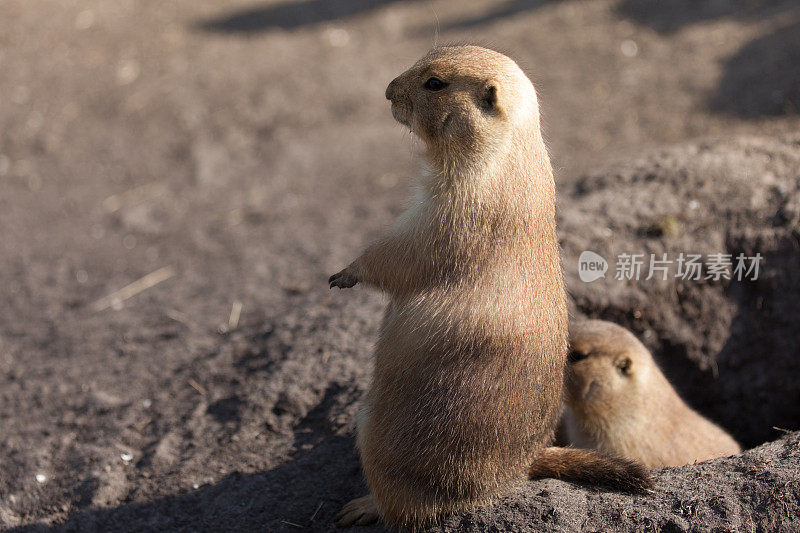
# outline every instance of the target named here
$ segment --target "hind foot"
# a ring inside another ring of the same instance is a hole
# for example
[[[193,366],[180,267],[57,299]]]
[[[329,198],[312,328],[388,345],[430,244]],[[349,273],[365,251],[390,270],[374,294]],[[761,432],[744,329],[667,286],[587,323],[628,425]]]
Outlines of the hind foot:
[[[357,498],[344,505],[336,518],[336,524],[340,527],[345,527],[353,525],[358,525],[360,526],[374,524],[380,517],[376,503],[372,495]]]

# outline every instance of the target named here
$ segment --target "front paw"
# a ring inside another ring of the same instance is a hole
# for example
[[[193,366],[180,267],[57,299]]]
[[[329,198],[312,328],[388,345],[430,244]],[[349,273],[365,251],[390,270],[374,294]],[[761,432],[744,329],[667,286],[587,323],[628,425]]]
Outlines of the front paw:
[[[355,286],[359,281],[353,272],[348,268],[346,268],[341,271],[329,277],[329,282],[330,288],[336,287],[343,288],[349,288]]]

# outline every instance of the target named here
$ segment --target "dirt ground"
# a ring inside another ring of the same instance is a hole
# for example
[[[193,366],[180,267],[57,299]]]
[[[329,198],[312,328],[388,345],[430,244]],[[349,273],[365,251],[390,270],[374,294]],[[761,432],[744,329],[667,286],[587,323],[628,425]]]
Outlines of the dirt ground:
[[[640,333],[695,408],[726,426],[749,448],[772,441],[734,458],[656,473],[659,491],[647,500],[549,480],[534,482],[491,508],[446,520],[442,531],[607,530],[763,530],[800,528],[799,439],[798,430],[798,344],[790,341],[799,316],[797,192],[800,110],[800,7],[794,0],[438,1],[308,0],[304,2],[192,1],[7,0],[0,5],[0,381],[0,528],[18,531],[196,530],[331,531],[338,507],[365,491],[353,445],[354,415],[370,374],[370,352],[384,301],[369,290],[329,291],[325,282],[401,211],[415,164],[415,141],[391,117],[383,94],[386,84],[437,42],[468,41],[491,45],[514,56],[537,84],[558,186],[565,265],[577,312],[614,319]],[[654,252],[691,244],[729,250],[766,250],[780,267],[755,286],[715,285],[687,289],[687,298],[673,298],[670,287],[642,293],[638,287],[579,285],[569,270],[580,247],[609,245],[598,252],[620,250],[597,235],[601,223],[621,234],[620,242]],[[705,184],[701,221],[678,217],[686,232],[666,245],[654,242],[640,224],[666,214],[653,207],[653,197],[686,200]],[[725,180],[738,167],[751,169],[758,179]],[[760,345],[752,357],[744,349],[753,330]],[[750,388],[740,386],[773,356]],[[116,299],[108,295],[144,278]]]

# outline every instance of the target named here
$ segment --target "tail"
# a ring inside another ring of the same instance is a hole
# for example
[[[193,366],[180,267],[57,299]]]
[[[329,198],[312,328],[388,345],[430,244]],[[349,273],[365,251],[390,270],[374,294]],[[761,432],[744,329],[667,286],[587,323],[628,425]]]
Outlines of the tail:
[[[646,493],[651,491],[655,485],[644,465],[637,462],[615,457],[591,450],[573,448],[549,447],[541,451],[529,468],[529,477],[533,479],[548,477],[601,486],[614,490],[635,493]]]

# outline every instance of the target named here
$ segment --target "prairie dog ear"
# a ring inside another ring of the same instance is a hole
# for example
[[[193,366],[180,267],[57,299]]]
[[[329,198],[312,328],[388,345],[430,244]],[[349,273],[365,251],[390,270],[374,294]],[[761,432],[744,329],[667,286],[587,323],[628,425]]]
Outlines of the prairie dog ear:
[[[485,83],[481,90],[480,99],[480,105],[483,110],[489,112],[495,112],[502,111],[501,101],[502,97],[502,92],[499,83],[495,79],[491,79]]]

